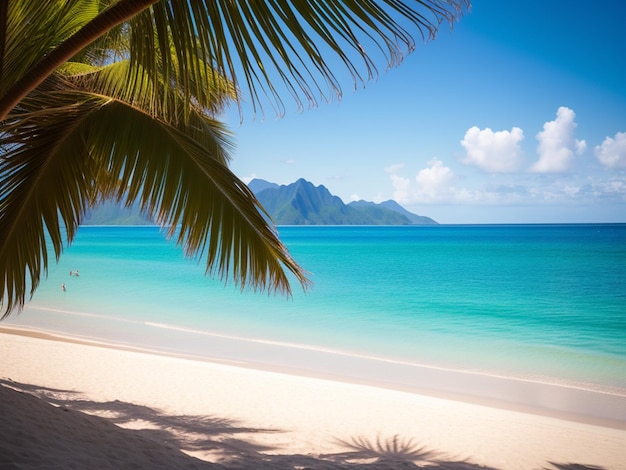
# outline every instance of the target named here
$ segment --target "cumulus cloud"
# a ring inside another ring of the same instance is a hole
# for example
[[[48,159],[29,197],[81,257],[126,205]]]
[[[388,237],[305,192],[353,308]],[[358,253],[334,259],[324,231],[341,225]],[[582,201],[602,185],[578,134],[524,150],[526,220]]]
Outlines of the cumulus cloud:
[[[415,178],[420,193],[430,199],[437,199],[440,194],[449,192],[455,179],[455,175],[449,167],[443,165],[442,161],[438,159],[434,159],[429,162],[430,167],[425,168],[419,171]]]
[[[410,179],[398,175],[396,174],[404,168],[404,164],[400,163],[393,164],[385,168],[384,171],[389,174],[393,189],[393,199],[400,203],[407,203],[411,201],[410,190],[411,183]]]
[[[586,148],[586,142],[583,140],[576,140],[574,137],[574,131],[577,125],[574,121],[575,115],[574,111],[566,107],[560,107],[557,112],[556,120],[544,123],[543,131],[539,132],[536,137],[539,142],[538,149],[539,160],[531,167],[531,171],[539,173],[558,173],[567,171],[570,167],[574,159],[574,154],[582,154]]]
[[[605,166],[609,168],[626,168],[626,133],[617,132],[614,138],[606,137],[602,144],[595,147],[595,154],[599,161]]]
[[[390,177],[393,188],[393,199],[400,203],[400,204],[412,202],[414,200],[411,196],[411,180],[395,174],[390,174]]]
[[[445,166],[441,160],[435,158],[428,162],[429,166],[420,170],[413,179],[401,176],[395,173],[403,167],[402,165],[396,165],[384,169],[389,175],[393,188],[393,199],[402,204],[419,203],[446,202],[452,201],[458,199],[457,191],[454,185],[456,179],[455,175],[449,167]]]
[[[467,164],[476,166],[488,172],[497,173],[515,172],[521,166],[521,150],[520,143],[524,138],[523,130],[515,126],[509,131],[497,131],[495,132],[488,128],[482,130],[475,126],[467,130],[461,144],[466,150],[467,154],[463,162]]]

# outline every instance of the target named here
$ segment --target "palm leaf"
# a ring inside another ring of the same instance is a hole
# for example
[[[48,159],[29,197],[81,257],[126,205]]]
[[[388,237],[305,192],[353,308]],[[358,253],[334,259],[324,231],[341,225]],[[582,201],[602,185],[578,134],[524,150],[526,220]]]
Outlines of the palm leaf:
[[[0,114],[3,126],[0,133],[0,264],[3,268],[0,292],[4,315],[23,306],[28,290],[32,294],[47,268],[49,248],[58,259],[66,241],[71,243],[86,207],[100,197],[112,195],[131,204],[136,200],[162,223],[191,256],[206,256],[207,271],[249,286],[289,292],[288,270],[305,286],[308,280],[266,222],[254,195],[227,168],[231,137],[214,118],[241,85],[247,87],[254,109],[260,109],[264,94],[279,113],[283,111],[282,95],[286,89],[300,106],[342,92],[332,57],[342,62],[358,85],[375,76],[379,56],[391,67],[415,46],[409,29],[415,26],[424,39],[433,36],[442,20],[453,21],[470,0],[368,0],[292,2],[288,0],[251,0],[245,3],[228,0],[60,0],[56,2],[21,0],[0,8],[3,30],[0,36]]]
[[[138,198],[143,209],[152,214],[184,248],[189,256],[206,256],[206,270],[223,278],[231,278],[243,288],[250,286],[271,291],[291,292],[285,266],[303,285],[307,282],[304,275],[261,214],[262,210],[249,190],[226,166],[223,151],[229,147],[229,135],[219,123],[195,114],[187,120],[161,120],[123,101],[82,91],[63,89],[67,82],[49,80],[44,88],[23,101],[19,114],[13,116],[0,140],[0,146],[8,149],[0,165],[0,265],[4,266],[0,297],[6,300],[5,315],[24,304],[29,282],[31,296],[47,269],[48,253],[45,235],[49,234],[54,254],[58,260],[65,241],[72,241],[85,208],[100,195],[126,198],[130,205]]]
[[[377,72],[372,50],[380,51],[387,66],[396,65],[414,46],[414,40],[407,28],[414,27],[424,39],[433,38],[442,20],[453,22],[468,4],[468,0],[360,1],[326,0],[295,2],[287,0],[264,0],[241,2],[232,2],[228,0],[195,0],[187,2],[158,2],[129,22],[138,30],[142,30],[139,24],[144,16],[153,15],[156,37],[163,38],[172,33],[176,58],[187,57],[191,54],[200,54],[203,61],[212,65],[220,75],[228,76],[238,86],[247,86],[253,107],[262,106],[262,95],[267,96],[274,108],[281,112],[284,107],[277,82],[291,94],[299,105],[306,103],[313,105],[328,92],[341,96],[341,85],[329,65],[335,56],[344,64],[353,78],[355,86],[375,76]],[[133,60],[155,57],[156,42],[146,41],[145,35],[135,39]],[[193,76],[195,72],[181,61],[181,76]],[[194,50],[196,35],[199,39],[201,47]]]
[[[99,9],[99,0],[64,1],[44,2],[37,0],[7,1],[7,21],[3,46],[4,58],[0,84],[0,96],[4,94],[10,86],[21,80],[31,67],[52,51],[56,47],[79,30],[90,20],[97,16]]]
[[[0,147],[5,151],[0,164],[0,266],[2,266],[0,290],[5,317],[15,308],[23,305],[26,292],[34,293],[41,277],[47,271],[48,253],[46,234],[50,235],[52,246],[57,260],[62,250],[64,239],[62,231],[67,230],[67,240],[72,241],[81,214],[85,209],[92,194],[95,169],[85,142],[74,131],[75,121],[79,121],[87,109],[71,102],[64,106],[48,107],[50,99],[34,96],[31,104],[39,109],[8,120],[10,124],[4,127],[0,140]]]
[[[68,62],[22,101],[4,123],[0,143],[3,153],[0,167],[0,264],[4,269],[0,293],[5,317],[14,309],[23,307],[28,291],[32,297],[41,277],[47,272],[50,248],[58,260],[65,243],[71,242],[86,208],[100,198],[112,196],[131,204],[138,199],[143,210],[154,216],[185,249],[186,254],[192,257],[206,256],[206,271],[232,280],[242,286],[290,293],[288,270],[304,285],[308,283],[302,270],[292,259],[263,215],[263,210],[247,187],[226,166],[232,146],[229,132],[213,118],[235,94],[232,84],[218,75],[203,63],[195,65],[196,75],[180,83],[178,59],[155,63],[156,77],[139,64],[124,60],[97,67],[101,57],[88,51],[75,57],[83,62]],[[193,102],[185,102],[185,93],[195,97]],[[199,56],[193,55],[185,59],[188,65]]]
[[[335,75],[336,68],[328,65],[336,58],[346,66],[354,81],[355,86],[376,75],[377,51],[381,52],[387,66],[395,66],[414,47],[413,30],[425,39],[433,38],[443,20],[451,23],[469,7],[470,0],[322,0],[295,2],[288,0],[250,0],[243,2],[228,0],[188,0],[183,2],[167,0],[120,0],[113,3],[46,55],[30,52],[17,73],[11,73],[11,79],[0,88],[0,119],[4,118],[15,103],[71,57],[120,25],[128,22],[132,31],[130,48],[132,61],[156,76],[159,62],[163,60],[164,70],[170,70],[167,44],[173,45],[179,68],[177,81],[185,86],[187,80],[208,70],[201,71],[196,65],[205,63],[240,88],[246,87],[254,109],[262,108],[262,95],[267,96],[272,106],[281,113],[284,107],[277,81],[301,107],[305,101],[312,105],[324,97],[324,88],[333,95],[341,96],[341,87]],[[16,8],[26,11],[51,3],[37,0],[22,0]],[[192,102],[194,96],[186,94],[186,103]],[[16,38],[29,37],[15,33],[10,33]],[[24,30],[12,23],[15,31]],[[158,50],[165,54],[159,58]]]

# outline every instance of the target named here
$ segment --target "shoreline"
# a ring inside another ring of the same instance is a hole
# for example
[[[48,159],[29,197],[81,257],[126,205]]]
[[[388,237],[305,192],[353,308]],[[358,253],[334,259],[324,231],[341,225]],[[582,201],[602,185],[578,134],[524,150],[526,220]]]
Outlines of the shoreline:
[[[132,320],[121,318],[111,318],[101,314],[80,312],[55,308],[28,306],[31,311],[67,315],[89,319],[120,322],[129,322],[129,332],[134,324],[153,330],[128,334],[125,339],[92,336],[84,331],[73,332],[56,330],[49,319],[39,325],[38,320],[28,323],[6,321],[7,328],[37,332],[53,335],[73,341],[80,341],[112,347],[118,347],[199,360],[245,364],[254,363],[253,368],[268,368],[279,371],[283,369],[300,370],[297,364],[288,364],[276,360],[278,350],[300,352],[312,359],[316,355],[335,356],[358,361],[368,361],[424,370],[433,370],[487,377],[499,380],[530,383],[622,397],[626,397],[626,383],[610,384],[599,381],[566,378],[519,371],[475,368],[468,364],[460,366],[422,362],[398,357],[346,350],[333,346],[322,346],[311,343],[305,343],[219,332],[169,324],[156,321]],[[168,347],[149,339],[156,335],[161,335],[170,339],[176,338]],[[324,375],[324,371],[318,370],[309,371],[305,375]],[[251,356],[262,357],[262,361],[250,361]],[[344,373],[340,373],[328,374],[334,377],[343,377]],[[196,347],[187,347],[190,340]],[[198,344],[202,344],[202,350],[196,350]],[[363,379],[376,383],[377,379]],[[93,325],[89,325],[89,329],[93,331]],[[0,323],[0,328],[6,327]]]
[[[561,384],[508,377],[473,371],[466,371],[358,355],[336,351],[302,347],[303,350],[315,354],[329,355],[346,361],[333,369],[324,371],[314,367],[307,367],[303,364],[297,365],[274,364],[257,360],[195,355],[136,346],[75,336],[28,327],[0,325],[0,333],[101,348],[249,369],[291,376],[325,380],[341,383],[361,385],[506,410],[621,430],[626,430],[626,395],[612,392]],[[399,377],[408,370],[417,373],[419,380],[403,380]],[[250,339],[214,335],[222,339],[247,342],[256,342]],[[267,346],[289,347],[289,345],[258,341]],[[541,396],[540,403],[527,398]],[[459,391],[458,382],[463,382],[463,391]],[[348,368],[356,366],[356,370],[346,373]],[[383,370],[395,369],[391,372]],[[366,368],[369,373],[363,373]]]
[[[626,430],[591,421],[572,420],[497,406],[488,400],[484,403],[452,399],[442,394],[422,394],[346,380],[291,374],[288,370],[272,371],[234,363],[201,360],[68,338],[43,332],[0,326],[0,352],[3,356],[0,390],[17,400],[20,391],[43,399],[20,408],[9,399],[0,417],[18,415],[15,422],[9,421],[2,432],[14,432],[15,426],[31,426],[22,431],[27,435],[39,435],[42,416],[54,413],[51,419],[55,442],[46,450],[31,450],[29,455],[46,452],[44,463],[65,448],[80,447],[64,457],[71,462],[87,452],[83,438],[90,440],[104,459],[120,459],[120,447],[133,440],[129,453],[135,458],[155,452],[134,439],[147,436],[159,450],[172,445],[177,456],[192,456],[199,469],[207,461],[217,463],[217,468],[260,469],[288,468],[341,469],[356,463],[372,464],[372,468],[411,468],[411,464],[426,468],[458,468],[488,468],[501,470],[537,468],[550,468],[554,465],[586,465],[607,470],[626,469]],[[120,433],[113,450],[104,453],[104,435],[112,439]],[[82,425],[77,420],[83,412],[103,419]],[[124,466],[118,461],[111,465],[91,462],[91,467],[112,468]],[[77,429],[78,437],[58,433],[57,429]],[[20,445],[43,445],[43,438]],[[38,410],[48,402],[56,406]],[[12,455],[25,455],[21,448]]]

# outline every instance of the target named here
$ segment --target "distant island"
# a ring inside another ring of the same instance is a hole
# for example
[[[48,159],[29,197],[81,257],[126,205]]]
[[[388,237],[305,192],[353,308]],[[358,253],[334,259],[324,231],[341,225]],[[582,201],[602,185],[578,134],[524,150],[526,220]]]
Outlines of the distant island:
[[[399,205],[396,201],[390,200],[378,204],[366,201],[354,201],[346,205],[340,198],[331,194],[327,188],[322,185],[316,186],[302,178],[288,185],[280,185],[260,179],[252,179],[248,185],[261,204],[267,211],[276,225],[432,225],[438,223],[431,218],[411,213]]]
[[[394,200],[377,203],[362,200],[344,204],[340,198],[331,194],[323,185],[317,186],[302,178],[289,185],[280,185],[260,179],[252,179],[248,185],[261,204],[269,214],[274,224],[279,225],[433,225],[438,223],[428,217],[409,212]],[[83,220],[82,225],[150,225],[156,223],[141,212],[137,204],[131,207],[109,200],[89,210]]]
[[[112,200],[107,200],[88,210],[80,225],[153,225],[156,223],[149,216],[141,211],[138,202],[130,207],[126,207],[124,203]]]

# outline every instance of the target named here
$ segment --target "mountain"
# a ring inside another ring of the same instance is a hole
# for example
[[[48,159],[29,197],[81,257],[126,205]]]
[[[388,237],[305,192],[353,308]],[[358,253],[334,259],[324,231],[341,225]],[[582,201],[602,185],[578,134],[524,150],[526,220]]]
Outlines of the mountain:
[[[437,224],[433,219],[410,213],[394,201],[387,201],[381,204],[376,204],[372,202],[360,201],[346,205],[339,197],[333,195],[322,185],[316,186],[304,179],[299,179],[292,184],[280,186],[274,183],[258,179],[250,180],[249,186],[261,204],[267,211],[276,225],[396,225]]]
[[[289,185],[280,185],[259,179],[254,179],[247,185],[270,215],[276,225],[400,225],[437,224],[433,219],[411,213],[392,200],[377,204],[366,201],[357,201],[346,204],[338,197],[333,195],[323,185],[317,186],[302,178]],[[137,204],[130,208],[125,207],[123,203],[109,200],[89,210],[82,221],[82,225],[151,225],[155,223],[148,217],[141,213]]]
[[[262,179],[252,179],[248,184],[249,189],[255,194],[256,194],[266,189],[278,189],[279,185],[275,183],[272,183]]]
[[[81,225],[154,225],[155,223],[147,216],[141,213],[138,203],[129,208],[125,206],[123,202],[118,202],[114,200],[108,200],[88,210],[85,216],[81,222]]]
[[[377,204],[369,201],[360,200],[351,202],[347,205],[354,207],[358,207],[362,208],[369,207],[381,207],[396,212],[405,216],[410,220],[412,224],[419,225],[429,225],[438,224],[432,218],[415,214],[407,210],[395,201],[393,200],[388,200]]]

